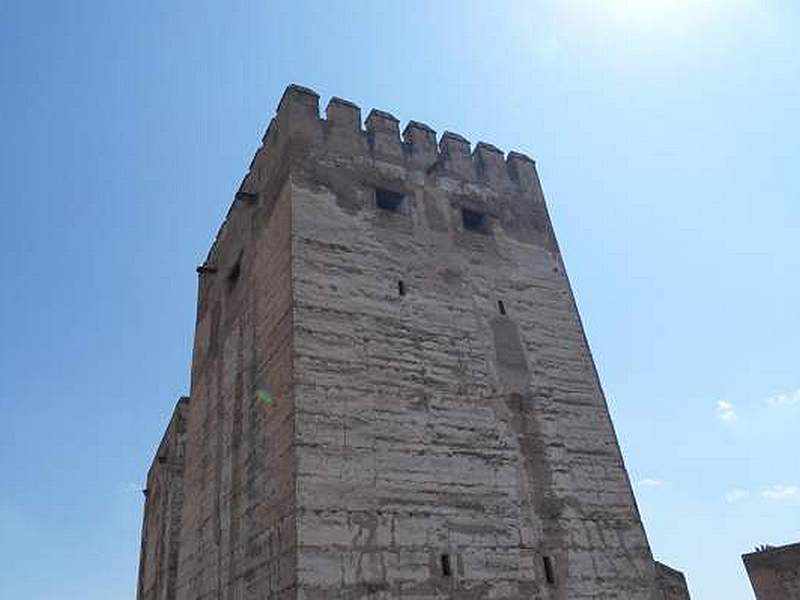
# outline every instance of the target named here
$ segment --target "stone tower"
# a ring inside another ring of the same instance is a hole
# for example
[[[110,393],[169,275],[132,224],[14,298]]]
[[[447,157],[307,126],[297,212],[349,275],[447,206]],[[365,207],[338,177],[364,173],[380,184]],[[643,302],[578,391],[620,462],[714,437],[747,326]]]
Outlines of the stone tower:
[[[372,109],[363,128],[360,108],[334,97],[320,119],[317,94],[303,87],[289,86],[200,272],[190,398],[181,400],[148,476],[138,600],[525,599],[660,599],[655,567],[544,201],[534,163],[526,156],[479,142],[472,151],[464,137],[446,131],[439,140],[428,126],[412,120],[400,134],[397,118]]]

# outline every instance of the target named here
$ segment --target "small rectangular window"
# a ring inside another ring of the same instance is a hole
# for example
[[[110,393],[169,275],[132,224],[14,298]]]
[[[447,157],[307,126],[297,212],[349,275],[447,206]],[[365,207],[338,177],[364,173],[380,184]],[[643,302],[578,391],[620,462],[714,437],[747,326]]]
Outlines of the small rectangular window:
[[[554,567],[552,559],[550,556],[543,556],[543,562],[546,582],[550,585],[555,585],[556,579]]]
[[[378,208],[392,212],[400,212],[404,197],[402,193],[379,188],[375,190],[376,204]]]
[[[486,219],[484,214],[480,212],[462,207],[462,221],[464,229],[470,231],[484,233],[486,225],[485,223]]]
[[[442,575],[445,577],[450,577],[452,572],[451,573],[451,569],[450,554],[441,554],[441,561]]]
[[[506,315],[506,309],[503,301],[502,300],[498,300],[498,308],[501,315]]]
[[[406,292],[404,281],[400,280],[399,282],[398,280],[398,292],[400,296],[405,296]]]

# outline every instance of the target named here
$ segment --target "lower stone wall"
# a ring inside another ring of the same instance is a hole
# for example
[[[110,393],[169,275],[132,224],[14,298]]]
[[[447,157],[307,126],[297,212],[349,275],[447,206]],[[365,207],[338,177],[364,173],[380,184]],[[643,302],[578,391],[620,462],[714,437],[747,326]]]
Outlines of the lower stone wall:
[[[663,600],[690,600],[690,597],[687,583],[683,573],[664,564],[656,561],[656,575],[659,589]]]
[[[155,457],[147,478],[145,513],[143,528],[137,600],[174,600],[184,500],[184,472],[186,417],[189,398],[180,398]]]

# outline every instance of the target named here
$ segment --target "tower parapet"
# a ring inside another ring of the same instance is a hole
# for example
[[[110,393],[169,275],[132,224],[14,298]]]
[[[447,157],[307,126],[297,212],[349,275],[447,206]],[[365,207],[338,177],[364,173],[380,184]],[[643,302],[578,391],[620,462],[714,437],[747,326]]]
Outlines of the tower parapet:
[[[338,145],[343,150],[356,150],[360,153],[364,152],[363,145],[364,141],[361,126],[361,112],[359,107],[351,102],[334,96],[329,102],[326,109],[327,133],[326,138],[331,144]]]
[[[403,150],[399,130],[399,120],[390,113],[372,108],[366,120],[366,132],[370,150],[375,158],[393,161],[403,161]]]
[[[512,181],[523,187],[534,187],[538,184],[531,172],[535,170],[534,161],[515,150],[506,155],[494,145],[480,140],[472,150],[469,140],[457,133],[445,130],[437,143],[436,132],[424,122],[410,120],[400,133],[400,121],[390,112],[374,108],[370,110],[362,126],[360,106],[350,101],[337,97],[330,98],[323,119],[319,112],[319,94],[308,88],[290,84],[286,89],[279,104],[276,115],[264,137],[264,145],[285,144],[294,141],[308,151],[337,153],[345,151],[366,158],[401,165],[409,170],[428,170],[431,175],[440,175],[490,186],[506,186]]]
[[[424,123],[411,120],[406,126],[403,131],[403,138],[405,146],[408,151],[408,159],[412,168],[418,168],[426,170],[437,162],[438,158],[438,148],[436,140],[436,133],[431,127]]]
[[[480,140],[474,147],[465,137],[452,131],[444,131],[438,139],[436,131],[422,121],[410,120],[401,131],[399,119],[389,112],[372,108],[362,123],[362,109],[354,102],[335,96],[330,99],[325,109],[324,117],[320,115],[319,94],[310,88],[293,84],[287,86],[236,197],[256,199],[268,189],[276,190],[294,165],[309,165],[319,179],[327,180],[335,190],[337,175],[320,173],[320,159],[331,161],[341,170],[349,171],[348,177],[367,186],[403,188],[402,179],[428,181],[431,189],[436,188],[436,180],[446,180],[460,189],[458,204],[486,210],[494,219],[493,226],[502,228],[510,235],[526,241],[536,240],[556,252],[556,246],[534,160],[515,150],[507,154],[492,144]],[[348,200],[353,207],[369,204],[352,198]],[[212,252],[205,263],[212,263]],[[230,211],[218,237],[231,215]],[[234,201],[231,210],[241,203]]]

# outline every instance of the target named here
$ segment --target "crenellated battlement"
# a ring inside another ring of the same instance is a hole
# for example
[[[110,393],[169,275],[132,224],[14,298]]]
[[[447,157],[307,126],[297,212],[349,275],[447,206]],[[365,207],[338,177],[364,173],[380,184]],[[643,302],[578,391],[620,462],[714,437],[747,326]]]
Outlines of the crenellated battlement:
[[[523,154],[513,151],[507,154],[492,144],[480,141],[473,146],[468,139],[453,131],[444,131],[438,138],[435,130],[423,122],[412,120],[401,128],[400,120],[389,112],[372,108],[363,119],[361,107],[351,101],[335,96],[330,98],[322,116],[320,112],[320,95],[311,89],[293,84],[286,88],[231,206],[203,267],[216,264],[216,250],[226,231],[239,229],[257,214],[268,214],[274,198],[290,173],[299,177],[307,175],[316,182],[331,186],[361,206],[366,202],[363,196],[356,200],[352,191],[341,188],[356,182],[367,188],[383,187],[407,192],[412,181],[425,186],[429,195],[444,190],[456,190],[450,201],[455,206],[485,213],[509,234],[528,241],[536,238],[546,245],[555,248],[534,161]]]
[[[356,103],[337,97],[332,97],[325,108],[324,117],[320,115],[319,94],[308,88],[292,84],[287,87],[279,103],[277,112],[264,137],[264,149],[299,142],[307,152],[316,148],[323,151],[348,153],[354,156],[363,155],[375,160],[404,166],[407,170],[419,170],[429,175],[447,177],[489,186],[513,184],[525,188],[537,185],[534,160],[513,150],[506,155],[494,145],[480,141],[473,147],[465,137],[447,130],[437,140],[436,132],[425,123],[412,120],[401,130],[399,119],[389,112],[372,108],[362,123],[362,110]]]

